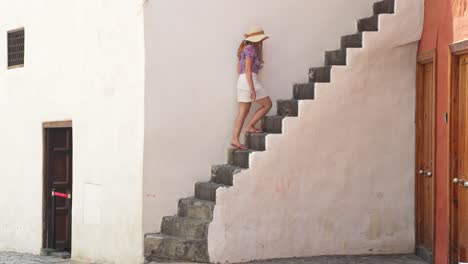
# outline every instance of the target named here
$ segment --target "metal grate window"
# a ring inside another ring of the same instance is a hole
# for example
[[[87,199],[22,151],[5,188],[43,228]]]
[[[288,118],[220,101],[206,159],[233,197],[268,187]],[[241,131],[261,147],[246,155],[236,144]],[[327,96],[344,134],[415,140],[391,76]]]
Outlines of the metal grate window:
[[[21,67],[24,65],[24,43],[25,39],[24,28],[22,29],[14,30],[8,32],[8,68],[12,68]]]

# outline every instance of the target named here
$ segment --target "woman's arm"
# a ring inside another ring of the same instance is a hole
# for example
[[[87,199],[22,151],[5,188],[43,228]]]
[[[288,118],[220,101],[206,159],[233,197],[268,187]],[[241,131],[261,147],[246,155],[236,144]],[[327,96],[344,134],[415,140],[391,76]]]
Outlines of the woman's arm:
[[[252,59],[248,57],[249,58],[246,58],[245,72],[246,76],[249,86],[251,93],[251,99],[254,100],[256,99],[255,87],[254,86],[252,75],[252,67],[253,63]]]
[[[239,58],[237,65],[237,73],[240,74],[241,68],[241,63]]]

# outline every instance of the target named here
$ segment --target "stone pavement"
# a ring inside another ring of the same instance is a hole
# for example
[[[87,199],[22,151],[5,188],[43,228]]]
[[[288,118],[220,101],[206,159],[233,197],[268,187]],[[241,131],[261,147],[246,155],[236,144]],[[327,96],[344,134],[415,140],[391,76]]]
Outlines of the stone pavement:
[[[295,259],[273,260],[250,262],[257,264],[428,264],[420,258],[413,255],[388,255],[386,256],[338,256],[316,257],[305,258]]]
[[[69,260],[55,257],[45,256],[40,256],[29,254],[22,254],[11,252],[0,252],[0,264],[86,264],[84,263],[71,261]]]
[[[355,256],[353,257],[349,256],[343,257],[339,256],[325,257],[317,257],[294,259],[272,260],[249,262],[255,264],[428,264],[414,255],[391,255],[389,256]],[[10,252],[0,252],[0,264],[85,264],[87,263],[76,262],[54,257],[39,256],[28,254],[21,254]],[[151,264],[160,264],[162,263],[151,262]]]

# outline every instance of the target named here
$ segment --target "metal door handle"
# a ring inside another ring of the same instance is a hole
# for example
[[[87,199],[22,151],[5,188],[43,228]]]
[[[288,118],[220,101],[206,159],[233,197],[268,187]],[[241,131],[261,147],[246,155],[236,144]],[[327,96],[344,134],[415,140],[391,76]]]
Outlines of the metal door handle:
[[[428,171],[420,170],[418,172],[419,175],[423,175],[427,177],[431,177],[432,176],[432,172]]]
[[[467,188],[468,188],[468,182],[464,179],[454,178],[453,180],[453,184],[460,184],[462,187]]]

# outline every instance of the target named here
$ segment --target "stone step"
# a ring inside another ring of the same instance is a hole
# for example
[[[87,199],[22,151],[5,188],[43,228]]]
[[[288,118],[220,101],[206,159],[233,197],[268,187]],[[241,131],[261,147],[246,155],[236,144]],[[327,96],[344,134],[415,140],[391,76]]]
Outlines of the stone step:
[[[358,30],[359,32],[370,31],[378,31],[378,15],[374,15],[374,16],[358,20]]]
[[[178,210],[178,216],[182,217],[186,217],[204,220],[207,221],[211,221],[213,218],[214,203],[210,201],[202,200],[197,199],[193,197],[188,198],[179,199]]]
[[[329,66],[336,65],[346,65],[346,49],[339,49],[341,50],[327,51],[325,53],[325,65]]]
[[[241,150],[229,149],[228,152],[228,164],[230,165],[237,166],[243,168],[249,168],[249,154],[253,151],[249,150]]]
[[[331,68],[331,66],[326,66],[324,67],[320,67],[310,68],[309,71],[309,82],[314,82],[318,83],[325,82],[330,82]]]
[[[382,0],[384,1],[376,2],[373,6],[374,14],[378,15],[379,14],[393,14],[394,12],[394,7],[395,3],[394,0]]]
[[[176,261],[209,262],[207,243],[207,239],[198,239],[179,237],[169,236],[161,234],[146,234],[144,243],[145,247],[145,257],[151,261],[167,261],[169,262]]]
[[[222,164],[224,165],[216,165],[211,167],[211,181],[219,184],[223,184],[231,186],[233,185],[233,179],[234,175],[242,171],[242,168],[239,167],[226,164]]]
[[[256,151],[264,151],[265,149],[265,140],[268,133],[257,133],[251,134],[253,133],[247,133],[246,136],[246,146],[250,148],[249,149]]]
[[[294,84],[293,89],[293,98],[297,100],[310,100],[314,99],[314,91],[315,83],[306,83],[304,84]]]
[[[212,182],[200,182],[195,184],[195,198],[202,200],[216,202],[216,190],[221,187],[229,187],[229,186]]]
[[[356,34],[344,36],[341,39],[341,49],[352,48],[362,48],[362,33],[358,33]]]
[[[208,228],[209,222],[205,220],[198,219],[185,217],[173,216],[167,216],[163,218],[161,225],[161,233],[166,235],[173,236],[185,237],[203,239],[207,239]]]
[[[277,100],[277,114],[281,116],[298,116],[298,101],[294,99],[290,99],[292,100]]]
[[[277,134],[282,133],[282,121],[284,118],[284,116],[267,116],[263,119],[262,126],[264,132]]]

